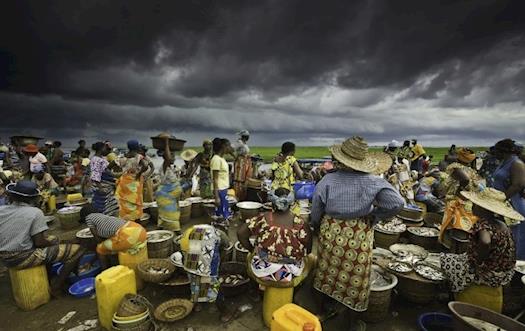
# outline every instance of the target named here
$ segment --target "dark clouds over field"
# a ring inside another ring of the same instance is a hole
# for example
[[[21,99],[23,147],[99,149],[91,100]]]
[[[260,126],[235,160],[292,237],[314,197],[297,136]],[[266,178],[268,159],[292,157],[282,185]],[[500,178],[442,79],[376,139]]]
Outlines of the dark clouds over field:
[[[313,145],[328,144],[338,138],[360,133],[375,143],[417,135],[426,144],[443,144],[456,140],[471,144],[488,144],[507,135],[522,141],[525,135],[525,12],[521,1],[259,1],[90,1],[14,1],[4,5],[0,17],[0,111],[2,116],[0,137],[21,131],[69,141],[82,136],[92,140],[109,138],[119,143],[134,135],[142,139],[166,129],[197,144],[202,138],[218,135],[226,136],[245,128],[254,132],[254,145],[278,144],[286,139]]]

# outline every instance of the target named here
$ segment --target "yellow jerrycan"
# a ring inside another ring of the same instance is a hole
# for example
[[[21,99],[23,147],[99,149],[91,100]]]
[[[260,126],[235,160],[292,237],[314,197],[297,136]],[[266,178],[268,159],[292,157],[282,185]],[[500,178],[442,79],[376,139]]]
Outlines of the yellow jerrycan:
[[[291,303],[283,306],[275,311],[273,314],[271,325],[271,331],[301,331],[305,330],[312,331],[322,331],[321,323],[318,318],[307,310],[297,305]]]
[[[142,290],[144,286],[143,280],[140,278],[136,272],[138,265],[142,262],[148,260],[148,256],[147,245],[144,245],[144,247],[140,248],[136,254],[131,254],[127,252],[119,252],[118,255],[119,264],[125,266],[129,267],[135,271],[136,285],[137,290]]]
[[[126,293],[136,294],[136,284],[134,271],[126,266],[119,265],[108,269],[98,275],[95,282],[97,303],[100,325],[107,330],[112,330],[112,319],[114,314],[117,310],[120,302]]]
[[[14,299],[18,307],[27,311],[32,310],[50,301],[48,277],[45,265],[40,265],[34,267],[18,270],[13,268],[9,268],[9,272]]]

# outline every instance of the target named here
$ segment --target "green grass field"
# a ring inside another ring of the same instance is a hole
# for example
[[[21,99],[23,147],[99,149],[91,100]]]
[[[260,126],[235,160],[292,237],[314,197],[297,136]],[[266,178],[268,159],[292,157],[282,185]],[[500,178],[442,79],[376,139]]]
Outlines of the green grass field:
[[[328,147],[318,146],[303,147],[297,146],[295,155],[297,159],[314,158],[321,158],[325,156],[330,156],[330,151],[329,153]],[[280,151],[280,147],[254,147],[250,146],[251,153],[255,155],[259,155],[263,158],[265,162],[270,162],[276,154]],[[444,155],[448,152],[448,147],[425,147],[426,154],[435,156],[433,159],[436,163],[444,159]],[[487,149],[486,147],[470,147],[475,151],[483,151]],[[383,149],[380,147],[373,147],[369,149],[372,151],[380,151]],[[196,148],[190,147],[197,150],[201,150],[201,148]]]

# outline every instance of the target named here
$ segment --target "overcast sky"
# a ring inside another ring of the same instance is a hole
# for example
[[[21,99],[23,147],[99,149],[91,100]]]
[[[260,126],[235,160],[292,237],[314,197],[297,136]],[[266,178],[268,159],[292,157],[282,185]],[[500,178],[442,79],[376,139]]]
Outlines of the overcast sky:
[[[279,1],[206,1],[202,0],[168,1],[93,0],[79,1],[17,1],[3,3],[0,15],[0,138],[19,133],[29,133],[70,143],[83,136],[90,142],[106,138],[120,144],[133,136],[148,144],[150,135],[168,131],[196,146],[205,138],[220,136],[233,138],[236,131],[247,129],[253,132],[251,145],[279,145],[287,139],[302,145],[327,145],[338,139],[358,134],[375,144],[417,136],[424,145],[489,145],[506,136],[523,141],[525,136],[525,9],[522,1],[354,1]]]

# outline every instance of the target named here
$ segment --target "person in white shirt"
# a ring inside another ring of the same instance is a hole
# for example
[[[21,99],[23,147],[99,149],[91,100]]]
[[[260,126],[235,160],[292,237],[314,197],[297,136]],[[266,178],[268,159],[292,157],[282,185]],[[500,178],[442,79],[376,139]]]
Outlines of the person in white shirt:
[[[29,159],[30,172],[33,174],[37,173],[41,168],[40,166],[42,165],[47,168],[47,162],[48,162],[47,158],[43,154],[39,152],[39,148],[34,144],[30,144],[26,146],[21,150],[27,155],[28,155]]]
[[[216,216],[222,217],[224,221],[227,221],[231,215],[227,198],[227,192],[230,186],[229,166],[224,157],[225,154],[231,153],[231,145],[228,139],[215,138],[213,141],[213,147],[214,155],[210,162],[210,167],[212,174],[213,192],[214,194],[216,210],[215,209]]]

